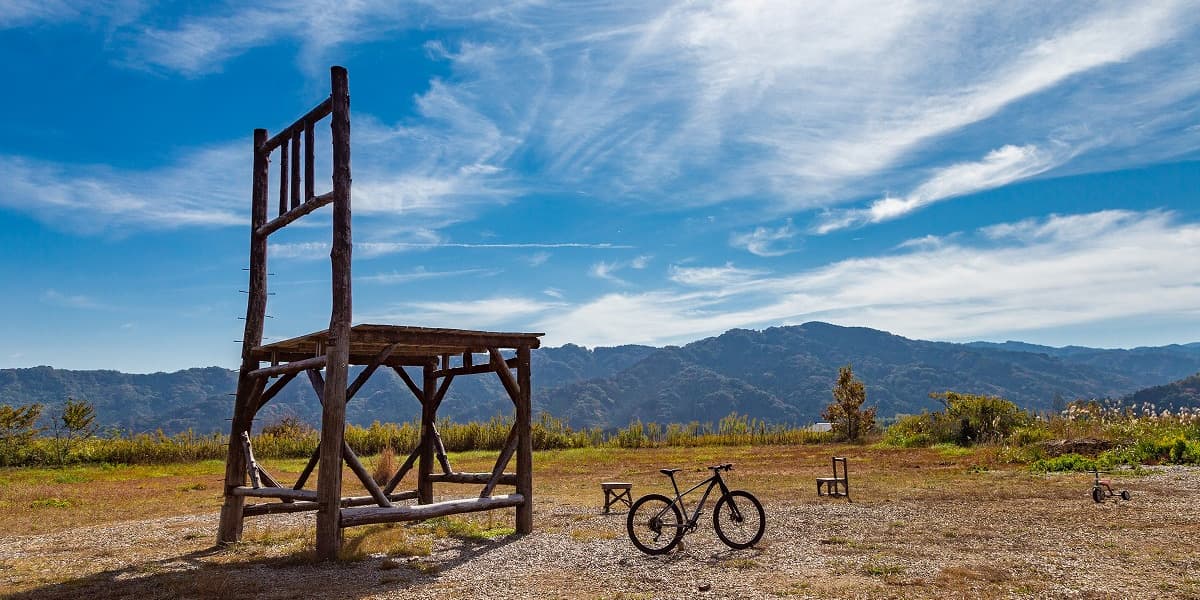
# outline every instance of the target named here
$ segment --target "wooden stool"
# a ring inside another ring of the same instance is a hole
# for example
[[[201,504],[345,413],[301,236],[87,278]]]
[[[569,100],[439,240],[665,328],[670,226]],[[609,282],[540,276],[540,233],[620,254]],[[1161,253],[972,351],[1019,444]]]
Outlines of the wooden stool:
[[[603,482],[600,484],[605,496],[604,512],[609,514],[611,506],[619,502],[624,503],[627,507],[632,508],[632,503],[631,492],[632,484],[624,482]]]

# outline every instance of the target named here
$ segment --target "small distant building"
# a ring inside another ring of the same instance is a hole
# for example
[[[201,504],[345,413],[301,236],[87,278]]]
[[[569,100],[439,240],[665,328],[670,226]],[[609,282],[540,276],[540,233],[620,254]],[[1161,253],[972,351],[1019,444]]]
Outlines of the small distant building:
[[[809,426],[808,429],[809,431],[818,432],[831,432],[833,427],[832,428],[832,423],[826,422],[818,422]]]

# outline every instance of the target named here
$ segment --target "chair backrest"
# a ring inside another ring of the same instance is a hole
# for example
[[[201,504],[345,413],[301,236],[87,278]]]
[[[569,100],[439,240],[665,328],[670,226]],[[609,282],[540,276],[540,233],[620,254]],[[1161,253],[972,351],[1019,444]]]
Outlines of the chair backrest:
[[[848,481],[847,457],[833,457],[832,462],[834,477],[843,479]],[[842,473],[839,477],[838,470],[838,464],[840,461],[842,465]]]

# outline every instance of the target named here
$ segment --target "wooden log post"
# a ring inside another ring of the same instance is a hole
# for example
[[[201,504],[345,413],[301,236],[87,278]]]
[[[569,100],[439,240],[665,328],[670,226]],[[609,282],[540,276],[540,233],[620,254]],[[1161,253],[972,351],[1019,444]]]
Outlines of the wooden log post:
[[[335,65],[331,68],[332,106],[331,126],[333,145],[333,240],[331,252],[332,287],[332,307],[329,331],[321,438],[321,458],[318,473],[317,556],[319,560],[336,560],[342,544],[340,515],[342,460],[345,419],[345,404],[352,311],[351,272],[352,239],[351,232],[351,176],[349,100],[347,71]]]
[[[253,136],[252,202],[248,296],[243,339],[242,360],[229,439],[224,488],[224,497],[217,537],[218,545],[238,542],[242,534],[244,498],[233,493],[233,489],[244,485],[246,464],[241,447],[241,433],[249,430],[252,424],[255,410],[252,397],[263,382],[248,375],[258,367],[258,362],[250,357],[250,350],[261,344],[267,297],[267,238],[256,234],[256,229],[267,221],[269,165],[268,155],[264,148],[268,137],[266,129],[255,129]]]
[[[433,469],[435,441],[434,424],[436,417],[436,398],[437,380],[434,374],[435,364],[425,364],[423,372],[422,429],[420,451],[418,466],[418,501],[422,504],[433,503],[433,483],[430,477]]]
[[[517,477],[516,494],[522,497],[523,501],[516,509],[516,532],[520,534],[532,533],[533,521],[532,449],[531,412],[531,353],[529,345],[524,345],[517,349],[517,365],[519,394],[516,405],[516,425],[518,429],[517,459],[516,472]]]

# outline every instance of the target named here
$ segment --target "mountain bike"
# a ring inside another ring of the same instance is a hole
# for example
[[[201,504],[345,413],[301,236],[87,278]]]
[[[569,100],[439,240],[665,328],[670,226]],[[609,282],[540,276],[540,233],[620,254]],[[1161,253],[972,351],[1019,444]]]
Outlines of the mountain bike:
[[[734,465],[729,463],[706,467],[714,473],[710,477],[681,494],[674,475],[682,469],[660,469],[661,473],[669,477],[675,492],[674,499],[660,494],[651,494],[641,497],[633,505],[627,517],[627,532],[634,545],[643,552],[653,555],[665,554],[677,545],[684,535],[696,531],[700,514],[713,489],[719,487],[721,493],[713,511],[713,525],[717,535],[724,544],[735,549],[749,548],[760,540],[765,530],[765,514],[760,502],[749,492],[729,489],[721,476],[721,471],[730,471]],[[708,486],[689,518],[685,522],[684,517],[688,513],[682,497],[706,485]]]

